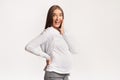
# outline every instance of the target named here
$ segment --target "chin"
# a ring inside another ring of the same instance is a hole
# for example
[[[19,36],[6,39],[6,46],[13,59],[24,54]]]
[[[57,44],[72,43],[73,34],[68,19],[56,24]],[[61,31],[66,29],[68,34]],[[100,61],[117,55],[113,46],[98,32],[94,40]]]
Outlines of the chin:
[[[58,28],[60,27],[60,25],[56,25],[53,27]]]

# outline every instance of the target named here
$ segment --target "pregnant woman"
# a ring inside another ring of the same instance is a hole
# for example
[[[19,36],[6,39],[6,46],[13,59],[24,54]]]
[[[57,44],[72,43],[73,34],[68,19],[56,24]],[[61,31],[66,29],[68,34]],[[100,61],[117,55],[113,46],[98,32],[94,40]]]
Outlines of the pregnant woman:
[[[29,52],[34,54],[38,56],[40,56],[46,59],[46,65],[44,69],[45,71],[44,80],[68,80],[68,77],[70,73],[71,67],[71,63],[72,59],[71,57],[71,53],[74,53],[73,46],[71,46],[70,39],[69,40],[64,29],[64,13],[61,7],[57,5],[52,5],[54,6],[51,6],[48,12],[46,22],[45,28],[37,37],[32,40],[25,46],[25,50],[29,51]]]

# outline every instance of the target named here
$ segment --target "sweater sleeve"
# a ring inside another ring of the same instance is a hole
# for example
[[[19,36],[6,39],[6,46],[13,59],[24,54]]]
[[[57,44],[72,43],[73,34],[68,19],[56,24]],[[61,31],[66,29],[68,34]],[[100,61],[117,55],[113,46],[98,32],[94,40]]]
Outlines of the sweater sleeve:
[[[29,42],[28,43],[25,47],[25,50],[38,56],[40,56],[47,59],[47,60],[50,59],[50,56],[46,53],[43,51],[42,50],[40,45],[44,43],[48,38],[49,34],[48,35],[48,31],[45,30],[35,38]]]
[[[77,52],[75,48],[75,45],[74,45],[72,40],[71,39],[70,35],[66,32],[64,32],[63,37],[66,42],[68,45],[69,49],[71,53],[76,54]]]

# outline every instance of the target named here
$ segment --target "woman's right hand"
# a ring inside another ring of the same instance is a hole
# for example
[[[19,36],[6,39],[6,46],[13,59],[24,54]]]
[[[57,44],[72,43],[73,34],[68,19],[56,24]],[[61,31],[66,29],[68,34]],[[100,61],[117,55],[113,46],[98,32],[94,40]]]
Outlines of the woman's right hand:
[[[47,66],[51,64],[51,59],[47,60],[46,61],[46,65],[44,69],[45,71],[47,67]]]
[[[51,64],[51,59],[47,60],[46,59],[46,63],[47,65]]]

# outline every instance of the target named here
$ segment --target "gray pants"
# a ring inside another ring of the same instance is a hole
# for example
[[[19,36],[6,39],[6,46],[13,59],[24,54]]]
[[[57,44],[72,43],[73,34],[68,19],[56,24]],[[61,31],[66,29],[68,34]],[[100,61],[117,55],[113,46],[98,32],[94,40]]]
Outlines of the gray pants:
[[[69,74],[61,74],[54,72],[45,71],[45,73],[44,80],[70,80],[68,78]]]

